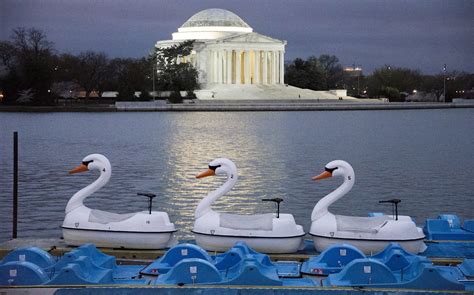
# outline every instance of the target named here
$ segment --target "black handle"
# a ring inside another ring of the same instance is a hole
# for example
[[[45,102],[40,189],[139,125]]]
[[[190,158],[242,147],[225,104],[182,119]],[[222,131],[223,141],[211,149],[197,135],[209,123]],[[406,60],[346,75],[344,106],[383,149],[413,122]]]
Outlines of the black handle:
[[[151,214],[152,208],[152,202],[154,197],[155,199],[156,195],[152,193],[137,193],[138,196],[144,196],[149,198],[148,203],[149,214]]]
[[[265,198],[267,199],[262,199],[262,201],[264,201],[275,202],[277,205],[277,218],[279,218],[280,207],[280,203],[284,201],[283,200],[282,198],[275,198],[269,199]]]
[[[262,201],[269,201],[279,203],[283,201],[283,199],[281,198],[274,198],[270,199],[262,199]]]
[[[392,211],[394,210],[395,220],[398,220],[398,204],[402,201],[399,199],[391,199],[389,200],[383,200],[378,202],[381,203],[391,203],[392,205]],[[392,212],[392,213],[393,216],[393,212]]]
[[[399,199],[391,199],[389,200],[383,200],[378,202],[381,203],[388,203],[397,204],[401,202],[401,200]]]

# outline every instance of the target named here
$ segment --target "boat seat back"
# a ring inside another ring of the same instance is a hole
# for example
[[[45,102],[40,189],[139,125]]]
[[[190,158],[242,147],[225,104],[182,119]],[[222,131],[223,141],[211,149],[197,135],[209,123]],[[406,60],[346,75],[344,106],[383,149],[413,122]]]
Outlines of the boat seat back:
[[[335,244],[330,247],[324,251],[317,257],[320,263],[324,263],[330,267],[342,267],[346,265],[352,261],[356,259],[363,258],[367,257],[359,250],[355,247],[351,245],[347,244]]]
[[[116,260],[115,256],[105,254],[97,249],[95,245],[93,244],[85,244],[75,249],[75,250],[79,251],[80,255],[86,256],[90,257],[94,264],[100,267],[112,269],[116,268]]]
[[[341,231],[362,232],[375,233],[386,224],[388,220],[392,220],[392,218],[386,215],[382,216],[368,217],[361,217],[351,216],[335,215],[336,220],[337,224],[337,230]]]
[[[226,285],[248,285],[271,286],[281,286],[283,283],[281,279],[279,278],[277,269],[275,265],[270,266],[262,264],[257,260],[255,256],[247,254],[241,262],[225,272],[225,277],[224,277]]]
[[[39,266],[33,263],[25,261],[11,261],[0,265],[0,286],[8,286],[31,285],[42,285],[49,281],[49,278],[45,271]]]
[[[241,262],[244,258],[246,254],[242,249],[238,248],[231,248],[225,253],[221,255],[216,257],[215,261],[216,261],[215,265],[217,269],[221,270],[228,269],[232,267]]]
[[[428,239],[434,239],[435,234],[444,233],[450,233],[451,229],[447,220],[435,219],[427,219],[423,228],[423,230]]]
[[[233,229],[240,230],[264,230],[269,231],[273,230],[273,222],[274,214],[272,213],[251,215],[240,215],[236,214],[220,213],[220,227]]]
[[[416,275],[417,276],[409,277],[406,282],[405,279],[400,286],[404,288],[419,289],[442,290],[465,290],[465,286],[461,283],[459,281],[463,279],[462,273],[457,269],[453,267],[436,266],[427,264],[421,264],[419,271]]]
[[[130,218],[137,214],[138,213],[132,213],[120,214],[94,209],[90,211],[88,222],[98,223],[105,224],[113,222],[120,222]]]
[[[408,252],[399,244],[392,241],[384,250],[370,257],[373,258],[378,259],[393,271],[398,271],[403,269],[407,267],[414,261],[416,257],[423,260],[427,260],[427,259]]]
[[[343,268],[341,272],[334,274],[330,274],[326,280],[326,284],[334,286],[363,286],[375,284],[389,284],[396,283],[397,281],[396,277],[388,267],[379,261],[371,258],[363,258],[354,260]]]
[[[334,244],[322,252],[320,255],[312,257],[307,261],[304,262],[301,268],[302,273],[317,275],[327,275],[331,273],[339,272],[342,268],[354,260],[362,258],[366,258],[365,254],[355,247],[349,244]]]
[[[54,271],[58,271],[65,266],[70,263],[74,262],[81,257],[86,257],[96,266],[109,269],[116,269],[116,257],[108,255],[101,252],[92,244],[85,244],[77,248],[64,254],[52,268],[54,268]]]
[[[35,247],[23,247],[14,250],[8,253],[3,259],[0,263],[0,265],[8,262],[15,261],[23,261],[30,262],[44,269],[53,266],[56,262],[53,256],[47,252],[39,248]]]
[[[166,273],[174,266],[179,262],[185,259],[201,259],[212,263],[212,258],[208,254],[208,253],[198,246],[193,244],[187,244],[180,244],[173,247],[166,252],[164,256],[156,260],[139,272],[142,274],[151,275],[157,275]]]
[[[256,259],[261,264],[269,266],[273,266],[273,264],[268,256],[268,255],[257,252],[250,248],[246,243],[242,242],[237,242],[233,247],[223,254],[215,256],[215,266],[220,270],[228,269],[241,262],[245,257],[250,256]]]
[[[222,281],[222,277],[220,273],[215,266],[208,261],[196,258],[192,258],[188,259],[184,259],[179,262],[166,273],[161,275],[156,279],[155,284],[171,284],[175,285],[192,284],[203,284],[207,283],[211,284],[220,282]]]
[[[443,214],[438,216],[438,219],[445,220],[448,222],[450,228],[455,229],[459,229],[461,228],[461,224],[460,220],[458,216],[453,214]]]
[[[95,284],[113,284],[113,271],[109,269],[102,268],[94,265],[88,257],[82,256],[73,263],[68,263],[65,267],[61,268],[57,274],[46,284],[51,285],[72,285]]]
[[[421,259],[421,257],[415,257],[408,266],[400,271],[401,276],[403,277],[403,281],[408,281],[412,280],[418,276],[422,273],[424,268],[433,264],[429,260],[425,259]]]

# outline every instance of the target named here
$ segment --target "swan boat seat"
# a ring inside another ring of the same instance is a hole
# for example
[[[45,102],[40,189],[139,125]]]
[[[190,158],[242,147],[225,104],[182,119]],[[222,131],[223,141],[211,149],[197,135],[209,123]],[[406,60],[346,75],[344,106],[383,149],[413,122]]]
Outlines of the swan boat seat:
[[[107,224],[113,222],[120,222],[128,219],[136,215],[136,213],[131,213],[121,214],[94,209],[90,211],[90,213],[88,221],[91,222],[96,223]]]
[[[273,230],[273,222],[274,214],[272,213],[251,215],[240,215],[236,214],[220,213],[220,227],[241,230],[262,230],[269,231]]]
[[[340,231],[358,232],[377,233],[382,227],[386,225],[389,220],[392,220],[392,218],[388,216],[364,217],[351,216],[335,215],[337,226],[337,230]]]

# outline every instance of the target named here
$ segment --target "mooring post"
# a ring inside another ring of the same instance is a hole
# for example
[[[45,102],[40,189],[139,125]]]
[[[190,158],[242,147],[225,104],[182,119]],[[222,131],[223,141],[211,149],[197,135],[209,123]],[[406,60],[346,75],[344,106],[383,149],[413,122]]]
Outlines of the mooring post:
[[[17,217],[18,209],[18,132],[15,131],[13,134],[13,138],[14,142],[13,151],[14,154],[13,159],[13,222],[12,237],[13,239],[17,238],[17,227],[18,215]]]

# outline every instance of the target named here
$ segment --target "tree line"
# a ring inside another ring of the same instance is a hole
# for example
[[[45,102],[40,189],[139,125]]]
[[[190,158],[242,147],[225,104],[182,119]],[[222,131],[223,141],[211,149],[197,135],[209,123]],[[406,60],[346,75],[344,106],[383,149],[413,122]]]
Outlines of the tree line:
[[[454,71],[445,71],[435,75],[425,75],[416,70],[386,65],[376,69],[369,75],[363,75],[361,71],[345,71],[335,55],[322,55],[318,57],[312,56],[305,60],[297,58],[286,66],[285,75],[285,82],[290,85],[314,90],[347,89],[348,95],[361,98],[369,97],[374,98],[382,97],[387,98],[391,101],[404,101],[409,98],[413,99],[437,101],[449,101],[456,97],[466,97],[469,92],[471,96],[474,88],[474,74]],[[444,91],[446,91],[446,99],[444,99]],[[418,92],[417,98],[412,97]]]
[[[192,48],[192,40],[164,50],[155,49],[149,56],[140,58],[110,58],[103,52],[84,51],[76,55],[67,53],[63,54],[58,54],[52,42],[48,40],[46,35],[43,31],[33,28],[15,28],[9,41],[0,41],[0,92],[2,96],[1,103],[10,104],[54,105],[59,97],[66,98],[76,98],[81,91],[84,101],[90,100],[91,96],[100,97],[106,91],[119,92],[112,100],[150,100],[153,88],[157,91],[172,91],[175,97],[181,98],[178,90],[186,90],[190,92],[197,88],[197,71],[188,64],[176,63],[176,55],[185,54]]]
[[[136,58],[111,58],[102,52],[85,51],[75,55],[67,53],[58,53],[43,31],[33,28],[18,28],[13,30],[9,41],[0,41],[0,103],[13,104],[54,105],[59,97],[66,98],[76,98],[78,93],[82,91],[82,97],[87,102],[91,96],[101,97],[105,91],[115,91],[119,94],[111,100],[152,100],[152,90],[171,92],[170,100],[177,103],[182,99],[180,91],[186,91],[189,97],[193,97],[193,91],[199,88],[197,71],[190,63],[182,62],[181,57],[190,55],[194,41],[188,41],[166,48],[155,48],[148,57]],[[314,90],[347,89],[349,95],[357,97],[387,97],[391,101],[403,101],[416,91],[431,95],[431,100],[441,100],[445,89],[447,100],[464,95],[460,91],[471,91],[474,87],[474,74],[460,72],[442,72],[436,75],[423,75],[419,71],[405,68],[393,67],[387,65],[374,70],[373,74],[365,75],[360,72],[348,72],[344,70],[337,57],[333,55],[322,55],[318,57],[312,56],[306,59],[297,58],[285,65],[285,82],[290,85]]]

